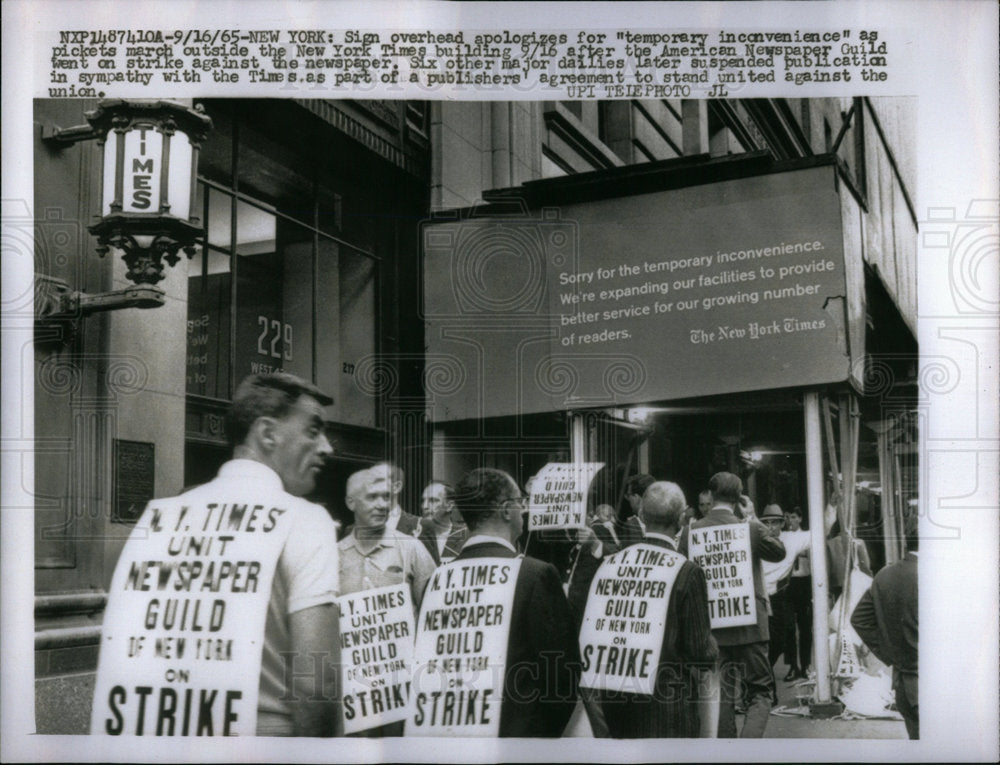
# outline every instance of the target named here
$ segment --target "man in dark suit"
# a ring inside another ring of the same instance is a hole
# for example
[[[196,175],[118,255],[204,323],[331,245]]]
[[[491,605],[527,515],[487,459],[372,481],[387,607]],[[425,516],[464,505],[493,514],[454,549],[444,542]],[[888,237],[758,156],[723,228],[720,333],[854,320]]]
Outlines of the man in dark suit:
[[[522,560],[516,581],[508,583],[514,590],[499,727],[499,737],[557,737],[561,735],[575,707],[579,674],[579,651],[559,573],[551,564],[526,557]],[[517,558],[514,542],[521,534],[521,513],[526,500],[509,474],[490,468],[479,468],[466,473],[455,487],[455,502],[469,529],[469,537],[457,561],[484,558]]]
[[[421,504],[422,518],[421,529],[419,538],[433,558],[436,565],[453,560],[459,554],[468,535],[468,529],[463,525],[452,523],[455,510],[452,487],[442,481],[430,481],[423,491]]]
[[[620,531],[618,535],[621,541],[621,548],[644,540],[645,533],[639,513],[642,502],[642,498],[647,488],[654,483],[655,479],[650,474],[638,474],[629,478],[626,483],[625,496],[633,513],[620,523]]]
[[[905,526],[907,552],[903,559],[877,572],[869,590],[862,596],[851,617],[851,624],[869,649],[882,661],[893,668],[893,685],[897,708],[903,716],[909,739],[919,739],[918,672],[918,541],[917,518],[915,513],[906,519]]]
[[[737,679],[742,675],[746,691],[748,708],[740,737],[762,737],[769,717],[774,687],[773,676],[768,658],[769,640],[766,592],[762,574],[761,561],[780,561],[784,558],[785,549],[777,534],[773,534],[754,516],[743,522],[735,513],[742,497],[742,480],[732,473],[720,472],[711,477],[709,487],[713,495],[713,507],[704,518],[692,522],[681,538],[680,552],[687,557],[691,530],[712,526],[749,523],[750,541],[757,623],[744,626],[727,627],[713,630],[720,654],[721,698],[719,717],[719,738],[736,738],[735,704],[739,696]]]
[[[700,689],[713,687],[717,682],[715,667],[718,650],[710,628],[706,579],[703,570],[678,554],[680,568],[669,595],[662,645],[653,696],[645,696],[629,693],[601,693],[602,705],[611,736],[618,738],[668,738],[715,737],[717,720],[718,698],[707,692],[703,699]],[[646,490],[640,512],[647,529],[644,543],[676,553],[674,541],[686,503],[682,490],[672,482],[655,482]]]

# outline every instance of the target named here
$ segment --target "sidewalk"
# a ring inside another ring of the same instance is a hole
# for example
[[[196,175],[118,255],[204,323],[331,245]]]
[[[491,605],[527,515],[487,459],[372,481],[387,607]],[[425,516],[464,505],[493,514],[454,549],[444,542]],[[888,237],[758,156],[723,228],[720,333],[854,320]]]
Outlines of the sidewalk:
[[[882,719],[814,719],[808,716],[792,716],[776,715],[772,713],[768,720],[766,738],[774,738],[881,739],[908,739],[904,723],[900,720]],[[779,701],[774,710],[784,706],[794,708],[798,705],[795,683],[782,681],[788,668],[780,661],[775,668],[777,687]],[[742,724],[742,719],[738,717],[738,724]]]

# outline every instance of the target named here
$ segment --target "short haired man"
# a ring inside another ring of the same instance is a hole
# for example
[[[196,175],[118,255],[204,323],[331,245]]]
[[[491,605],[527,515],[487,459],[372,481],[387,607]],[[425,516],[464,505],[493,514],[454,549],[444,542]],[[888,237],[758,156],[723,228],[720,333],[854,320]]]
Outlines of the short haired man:
[[[919,625],[918,614],[918,553],[919,545],[918,520],[915,513],[907,517],[904,524],[907,552],[901,560],[880,570],[875,576],[870,588],[860,599],[851,617],[851,624],[866,646],[883,662],[893,668],[893,686],[897,708],[903,716],[909,738],[919,740],[918,664]]]
[[[427,582],[436,565],[421,541],[411,536],[390,530],[387,525],[392,494],[385,472],[377,467],[353,473],[348,479],[345,500],[348,508],[354,513],[355,519],[351,533],[339,542],[341,593],[345,594],[405,583],[409,585],[414,609],[418,609]]]
[[[785,549],[779,538],[752,516],[745,522],[734,513],[741,501],[743,487],[741,479],[732,473],[720,472],[711,477],[709,484],[714,500],[713,507],[705,518],[691,523],[680,542],[680,553],[688,555],[690,530],[714,526],[749,523],[750,544],[757,618],[755,624],[712,630],[719,647],[722,693],[719,715],[719,738],[736,738],[735,706],[738,696],[737,679],[742,673],[749,703],[741,737],[763,737],[774,693],[774,679],[768,659],[769,634],[767,618],[767,598],[760,561],[779,561],[784,557]]]
[[[441,481],[431,481],[424,489],[421,502],[422,524],[419,538],[437,565],[449,562],[457,557],[468,535],[468,529],[463,525],[453,524],[455,509],[452,487]]]
[[[344,595],[394,585],[408,584],[414,612],[418,610],[428,580],[436,565],[420,541],[408,535],[390,530],[387,525],[392,494],[386,471],[376,466],[353,474],[347,480],[345,503],[354,514],[355,520],[351,532],[339,542],[341,591]],[[400,721],[364,730],[360,735],[366,737],[402,736],[404,723]]]
[[[714,505],[712,493],[710,490],[705,489],[699,493],[698,499],[698,503],[694,517],[695,520],[699,520],[707,515]]]
[[[806,571],[808,576],[809,533],[800,528],[800,523],[793,529],[783,529],[793,511],[783,512],[778,504],[767,504],[759,520],[774,534],[778,534],[785,548],[785,556],[778,562],[762,561],[763,577],[770,604],[769,623],[769,660],[772,667],[783,653],[789,668],[784,680],[788,682],[805,676],[804,670],[809,664],[808,652],[811,646],[811,622],[800,624],[800,628],[809,633],[796,640],[796,617],[791,590],[791,578],[796,567],[800,566],[800,556],[807,558]],[[807,646],[805,652],[798,651],[801,645]],[[807,597],[811,600],[811,593],[807,590]]]
[[[559,573],[552,565],[526,556],[521,562],[517,578],[506,585],[514,589],[499,728],[499,737],[557,737],[561,735],[575,707],[579,674],[579,651]],[[457,561],[481,558],[517,558],[514,543],[522,531],[522,510],[526,499],[511,476],[503,471],[481,467],[466,473],[455,487],[455,501],[469,529],[470,535]]]
[[[604,714],[612,737],[620,738],[670,738],[715,737],[715,700],[699,691],[712,684],[703,682],[703,673],[714,674],[718,650],[710,627],[706,578],[700,567],[677,556],[682,561],[669,596],[662,647],[652,696],[639,696],[628,693],[602,693]],[[686,504],[682,490],[674,483],[662,481],[651,484],[646,490],[640,511],[646,528],[645,544],[676,552],[675,539]],[[627,649],[629,637],[625,636]]]
[[[639,513],[642,503],[642,498],[647,488],[655,482],[653,476],[646,474],[636,474],[627,480],[625,488],[625,496],[633,514],[621,524],[620,536],[622,548],[642,541],[645,535],[645,531]]]
[[[325,434],[323,407],[334,401],[311,383],[287,373],[248,376],[236,389],[231,412],[233,459],[222,465],[216,478],[175,498],[151,502],[152,522],[144,514],[129,541],[146,539],[160,524],[195,536],[205,551],[197,562],[184,561],[189,576],[164,583],[161,569],[161,586],[165,583],[170,594],[209,590],[229,595],[228,611],[253,623],[258,581],[265,581],[266,561],[277,560],[266,598],[263,634],[254,637],[261,653],[256,735],[319,736],[337,733],[340,718],[336,682],[340,645],[337,614],[338,570],[335,523],[325,508],[300,498],[313,489],[316,477],[332,450]],[[247,671],[248,654],[241,655],[242,661],[218,662],[216,677],[236,688]],[[242,569],[254,572],[239,588],[235,574],[226,581],[222,572]],[[217,579],[196,580],[195,563],[200,571],[217,571]],[[229,721],[213,730],[224,734]],[[190,639],[190,653],[195,650],[196,640]],[[108,613],[114,612],[115,592]],[[196,726],[201,736],[202,720]]]

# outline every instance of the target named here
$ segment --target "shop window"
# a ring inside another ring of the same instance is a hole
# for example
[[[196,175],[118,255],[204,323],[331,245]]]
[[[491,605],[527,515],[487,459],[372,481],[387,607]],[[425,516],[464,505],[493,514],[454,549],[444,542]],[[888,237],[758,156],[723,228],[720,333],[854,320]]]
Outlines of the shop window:
[[[361,200],[343,196],[330,177],[298,147],[286,145],[242,122],[235,123],[225,108],[213,109],[216,128],[208,141],[197,203],[206,227],[205,239],[189,268],[188,302],[187,393],[205,406],[225,406],[238,382],[248,374],[284,370],[314,381],[336,398],[330,419],[346,424],[375,428],[377,404],[372,395],[357,385],[354,373],[359,361],[377,352],[378,262],[371,253],[349,242],[367,241],[364,229],[370,223],[355,212]],[[189,423],[189,437],[216,443],[221,435]]]
[[[312,379],[312,233],[301,226],[243,202],[237,202],[237,292],[235,376],[237,380],[249,374],[286,371],[308,379]]]
[[[334,417],[339,422],[375,427],[376,401],[353,382],[357,361],[376,352],[377,264],[370,256],[265,207],[204,185],[200,196],[209,226],[205,246],[190,272],[189,289],[187,392],[194,395],[218,399],[230,399],[233,388],[245,375],[283,370],[316,382],[336,398]],[[235,240],[236,304],[232,307],[232,260],[227,243]],[[231,226],[231,207],[235,207],[235,231]]]
[[[232,285],[229,249],[231,237],[231,198],[205,186],[199,185],[199,204],[204,213],[207,231],[206,242],[189,267],[187,339],[187,392],[211,398],[228,399],[230,392],[230,313]]]

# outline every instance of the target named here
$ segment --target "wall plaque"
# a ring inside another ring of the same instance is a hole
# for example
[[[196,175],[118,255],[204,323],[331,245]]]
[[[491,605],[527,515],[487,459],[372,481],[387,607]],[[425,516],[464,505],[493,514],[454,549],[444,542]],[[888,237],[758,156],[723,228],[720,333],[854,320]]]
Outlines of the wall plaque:
[[[155,472],[155,447],[153,443],[114,439],[114,503],[112,521],[120,523],[133,523],[138,519],[146,505],[154,496]]]

